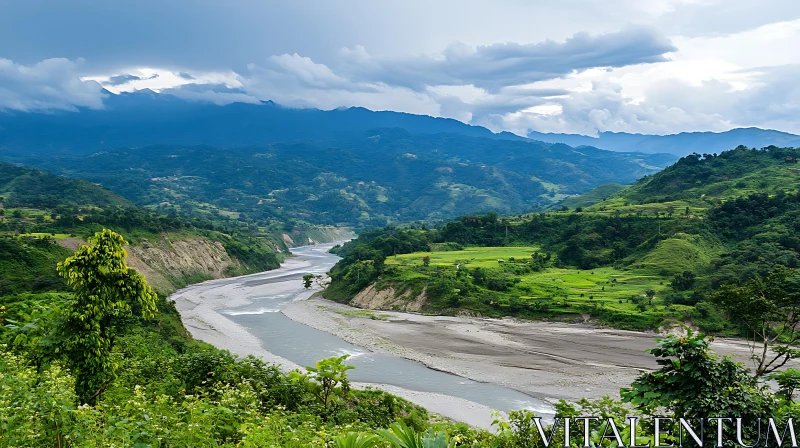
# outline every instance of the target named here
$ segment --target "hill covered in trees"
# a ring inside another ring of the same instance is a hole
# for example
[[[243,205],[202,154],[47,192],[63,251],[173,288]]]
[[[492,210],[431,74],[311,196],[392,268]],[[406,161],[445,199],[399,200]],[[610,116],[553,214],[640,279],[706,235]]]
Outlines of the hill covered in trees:
[[[800,150],[771,147],[759,151],[742,147],[716,155],[689,155],[656,175],[649,176],[593,205],[506,218],[494,214],[470,216],[433,228],[389,228],[367,232],[338,250],[344,258],[331,272],[333,281],[325,296],[346,302],[373,283],[378,290],[392,288],[396,297],[416,298],[424,293],[428,312],[455,313],[463,309],[488,316],[508,315],[582,320],[588,315],[600,322],[625,328],[650,329],[681,323],[713,332],[737,332],[710,299],[722,286],[765,277],[777,269],[800,267],[800,191],[800,166],[796,163]]]
[[[54,272],[55,261],[62,259],[89,236],[104,228],[111,228],[122,234],[131,242],[130,251],[141,259],[142,265],[156,278],[152,279],[162,292],[169,292],[188,283],[222,275],[257,272],[277,267],[287,249],[282,240],[270,233],[256,232],[245,225],[229,220],[214,221],[201,217],[190,220],[148,209],[141,208],[113,193],[89,182],[71,179],[24,167],[0,164],[0,296],[25,292],[64,291],[67,285]],[[191,266],[156,264],[145,261],[160,253],[176,256],[175,251],[183,251],[182,256],[198,261]],[[212,255],[220,270],[201,258]]]
[[[509,214],[538,209],[606,183],[630,183],[675,161],[675,156],[660,154],[623,153],[537,142],[507,133],[495,134],[485,128],[467,125],[456,120],[359,108],[328,110],[286,108],[273,103],[217,105],[185,101],[170,95],[145,91],[108,96],[105,109],[41,114],[11,112],[0,115],[0,146],[3,159],[98,183],[139,205],[174,209],[180,214],[215,213],[262,225],[271,222],[278,226],[333,225],[363,228],[413,220],[446,220],[462,214],[491,211]]]
[[[159,205],[165,213],[171,208],[188,215],[197,211],[233,215],[246,222],[289,223],[288,229],[296,223],[365,227],[412,220],[441,220],[481,210],[494,210],[511,213],[540,208],[569,195],[580,193],[609,182],[628,183],[665,165],[670,157],[610,152],[587,148],[578,151],[565,145],[550,145],[527,141],[472,137],[456,134],[414,134],[398,129],[377,129],[361,135],[349,137],[334,146],[311,142],[287,142],[255,147],[210,147],[156,146],[110,150],[87,156],[54,156],[29,160],[37,166],[99,183],[140,205]]]

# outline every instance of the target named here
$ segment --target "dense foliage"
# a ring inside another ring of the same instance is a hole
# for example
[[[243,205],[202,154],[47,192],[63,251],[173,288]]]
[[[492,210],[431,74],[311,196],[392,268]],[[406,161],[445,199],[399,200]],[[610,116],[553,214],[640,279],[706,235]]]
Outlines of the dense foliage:
[[[227,353],[193,341],[182,327],[175,307],[154,295],[140,275],[126,267],[122,237],[104,230],[60,265],[58,271],[67,277],[74,291],[66,294],[22,294],[0,302],[0,446],[296,446],[323,445],[344,431],[383,428],[398,420],[417,430],[428,424],[425,410],[378,390],[351,390],[346,375],[345,357],[322,361],[307,374],[296,372],[287,374],[254,358],[238,359]]]
[[[365,227],[382,226],[389,222],[416,220],[440,220],[480,210],[493,210],[510,213],[543,207],[558,199],[608,182],[628,182],[653,171],[641,155],[613,153],[589,148],[579,151],[563,145],[547,145],[531,141],[468,137],[455,134],[419,135],[396,129],[375,129],[369,133],[350,136],[333,142],[278,142],[265,146],[238,148],[157,146],[107,151],[87,157],[63,157],[24,159],[27,164],[94,181],[141,205],[160,206],[188,216],[201,212],[214,219],[214,213],[233,215],[248,222],[303,223]]]
[[[65,284],[55,273],[55,263],[64,259],[71,251],[55,243],[70,239],[86,239],[104,228],[111,228],[125,237],[131,244],[156,243],[166,234],[179,239],[200,237],[219,242],[238,263],[239,270],[228,274],[257,272],[277,267],[286,248],[284,242],[273,233],[236,220],[224,219],[213,220],[203,216],[181,217],[173,210],[164,211],[138,207],[111,192],[91,183],[57,176],[28,168],[0,164],[0,255],[0,296],[26,291],[64,290]]]
[[[737,333],[746,329],[725,321],[718,307],[708,300],[720,285],[766,276],[780,267],[794,268],[800,265],[800,194],[795,183],[786,183],[800,174],[794,162],[800,154],[798,150],[769,147],[762,150],[740,148],[717,155],[690,155],[658,174],[646,178],[585,209],[548,212],[505,218],[493,213],[465,216],[432,229],[422,227],[386,228],[362,233],[360,237],[337,250],[343,258],[331,272],[332,283],[325,297],[346,301],[374,281],[380,288],[393,287],[398,291],[413,290],[412,297],[425,290],[428,312],[454,312],[462,307],[485,315],[510,315],[553,318],[588,313],[603,323],[634,329],[655,328],[665,322],[692,322],[707,331]],[[463,248],[485,248],[489,253],[500,247],[530,247],[531,254],[489,266],[474,266],[467,257],[481,255],[479,250],[455,259],[449,266],[408,263],[412,258],[389,259],[399,254],[436,253]],[[570,271],[587,272],[614,269],[608,283],[588,283],[572,288],[531,288],[531,279],[553,276],[555,281]],[[622,275],[651,279],[651,286],[624,297],[610,291],[620,291]]]

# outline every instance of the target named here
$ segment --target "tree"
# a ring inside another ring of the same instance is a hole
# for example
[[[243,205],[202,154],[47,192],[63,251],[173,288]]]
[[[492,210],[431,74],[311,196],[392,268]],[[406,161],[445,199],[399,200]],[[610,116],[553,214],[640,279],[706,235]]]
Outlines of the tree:
[[[58,331],[60,339],[58,349],[64,356],[67,364],[75,375],[75,391],[80,403],[95,404],[100,395],[114,378],[116,365],[111,355],[115,337],[123,321],[135,313],[145,318],[151,318],[156,311],[156,295],[146,283],[145,278],[126,264],[127,253],[124,247],[127,243],[122,236],[105,228],[88,239],[89,245],[82,246],[73,255],[57,265],[57,273],[65,278],[74,291],[73,297],[64,308],[63,320]]]
[[[734,362],[731,357],[719,357],[708,349],[708,341],[704,335],[690,332],[685,336],[680,338],[673,335],[658,340],[657,347],[648,351],[654,355],[661,368],[654,372],[641,374],[629,387],[620,390],[621,398],[640,410],[652,413],[664,409],[676,416],[688,419],[737,416],[748,422],[770,415],[775,408],[775,403],[766,386],[750,375],[746,367],[740,363]],[[748,432],[745,437],[754,436]],[[716,433],[709,429],[708,434]]]
[[[648,299],[648,304],[651,305],[652,305],[652,301],[656,294],[654,290],[650,289],[649,289],[645,291],[645,294]]]
[[[684,291],[692,289],[694,286],[696,278],[695,274],[689,271],[685,271],[680,274],[676,274],[673,278],[670,284],[675,291]]]
[[[755,376],[759,377],[774,372],[786,364],[791,359],[800,357],[800,351],[797,347],[800,337],[800,279],[796,270],[783,268],[778,268],[765,278],[757,277],[748,281],[742,286],[729,284],[723,286],[711,300],[721,307],[733,321],[740,324],[746,329],[748,342],[756,369]]]
[[[792,402],[794,391],[800,388],[800,370],[794,368],[790,368],[783,371],[775,373],[769,376],[779,384],[779,394],[783,395],[787,401]]]
[[[319,388],[315,393],[324,406],[327,407],[330,400],[338,385],[342,385],[342,389],[346,396],[349,389],[349,383],[346,372],[356,367],[344,364],[344,361],[351,355],[344,355],[340,357],[334,357],[323,359],[317,362],[315,367],[306,367],[307,370],[313,374],[313,378],[318,383]]]

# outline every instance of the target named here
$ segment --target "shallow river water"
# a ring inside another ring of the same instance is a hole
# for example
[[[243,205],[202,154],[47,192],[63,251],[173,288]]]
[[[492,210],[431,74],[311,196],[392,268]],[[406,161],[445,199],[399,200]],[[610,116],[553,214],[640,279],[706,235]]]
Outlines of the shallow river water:
[[[292,250],[295,255],[311,262],[311,267],[298,272],[290,271],[270,278],[250,281],[265,282],[280,282],[296,279],[297,289],[272,296],[258,297],[249,305],[220,311],[230,319],[243,326],[262,341],[265,349],[277,355],[304,366],[314,365],[317,360],[328,357],[349,354],[348,363],[357,367],[347,373],[351,381],[369,383],[386,384],[423,392],[435,392],[465,399],[502,411],[529,409],[540,415],[552,413],[552,408],[543,402],[517,391],[490,383],[481,383],[447,373],[431,369],[419,363],[395,356],[374,353],[349,343],[338,337],[294,321],[280,312],[281,306],[290,302],[303,291],[301,279],[305,273],[326,273],[339,258],[324,251],[329,247],[306,246]]]

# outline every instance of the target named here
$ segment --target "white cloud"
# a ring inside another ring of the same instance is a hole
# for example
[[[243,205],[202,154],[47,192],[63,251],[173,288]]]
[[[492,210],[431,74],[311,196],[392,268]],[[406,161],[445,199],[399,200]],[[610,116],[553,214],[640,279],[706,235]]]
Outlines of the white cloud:
[[[115,15],[106,2],[87,0],[73,6],[55,2],[45,11],[22,2],[6,5],[0,15],[0,54],[18,62],[0,59],[0,108],[27,110],[103,107],[100,85],[114,92],[150,89],[219,104],[272,100],[289,106],[328,108],[355,106],[445,116],[523,134],[528,130],[592,133],[603,130],[668,133],[692,130],[722,130],[735,126],[762,126],[800,133],[796,79],[800,62],[800,9],[793,0],[546,0],[533,2],[516,0],[410,0],[315,2],[304,0],[283,3],[248,0],[225,6],[179,0],[167,4],[153,0],[119,0],[132,7],[129,15]],[[63,55],[73,58],[36,62],[45,55]],[[46,19],[48,33],[32,32]]]
[[[65,59],[48,59],[29,66],[16,64],[11,60],[0,58],[0,109],[7,109],[23,111],[48,110],[74,110],[76,106],[95,108],[103,108],[103,99],[102,87],[96,82],[83,82],[78,75],[78,70],[81,60],[75,62]]]

